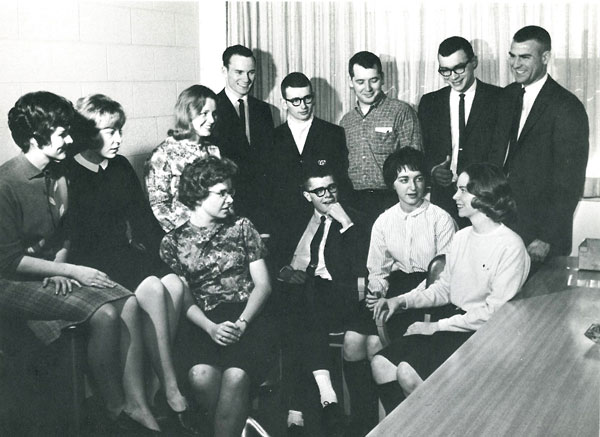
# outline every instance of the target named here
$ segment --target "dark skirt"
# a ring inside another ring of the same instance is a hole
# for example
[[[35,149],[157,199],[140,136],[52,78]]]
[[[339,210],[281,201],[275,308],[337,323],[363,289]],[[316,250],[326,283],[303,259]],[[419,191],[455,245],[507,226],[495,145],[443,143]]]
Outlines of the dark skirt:
[[[19,281],[0,278],[0,312],[11,316],[28,320],[28,325],[39,339],[47,345],[60,337],[62,329],[68,326],[84,323],[104,304],[123,298],[133,296],[131,292],[119,285],[112,288],[99,288],[86,286],[74,287],[72,292],[65,296],[55,294],[53,283],[44,288],[41,281]]]
[[[278,344],[278,338],[273,317],[264,311],[250,322],[246,330],[238,342],[228,346],[221,346],[215,343],[207,332],[187,320],[182,321],[175,347],[177,362],[177,372],[181,382],[188,381],[187,374],[194,365],[205,364],[219,368],[223,370],[234,367],[244,370],[249,376],[254,387],[260,385],[266,378],[271,368],[275,363],[276,351]],[[235,322],[246,306],[245,303],[222,303],[212,310],[204,312],[208,318],[215,323],[227,321]]]
[[[418,286],[427,276],[427,272],[422,272],[406,273],[402,271],[393,271],[388,278],[389,284],[387,298],[394,297],[409,292]],[[416,321],[423,321],[425,312],[418,310],[413,312],[397,313],[387,322],[386,326],[388,333],[392,339],[402,336],[408,327]],[[373,312],[367,308],[365,302],[361,302],[358,312],[354,320],[348,324],[348,330],[352,331],[365,335],[378,335],[376,323],[373,319]]]
[[[392,344],[378,353],[386,358],[396,366],[401,362],[405,362],[412,366],[422,379],[426,379],[452,355],[461,345],[467,341],[474,332],[438,331],[431,335],[417,335],[403,336],[394,341]],[[438,320],[442,318],[446,318],[456,314],[464,314],[464,311],[452,305],[447,305],[443,307],[436,308],[437,312],[432,315],[433,319]]]

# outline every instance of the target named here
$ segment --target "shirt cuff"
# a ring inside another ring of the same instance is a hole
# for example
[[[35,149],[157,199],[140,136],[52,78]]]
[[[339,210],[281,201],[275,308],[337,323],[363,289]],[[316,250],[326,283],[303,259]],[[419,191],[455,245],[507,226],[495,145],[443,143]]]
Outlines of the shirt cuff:
[[[344,233],[354,225],[354,223],[350,223],[349,225],[339,230],[340,234],[343,234]]]

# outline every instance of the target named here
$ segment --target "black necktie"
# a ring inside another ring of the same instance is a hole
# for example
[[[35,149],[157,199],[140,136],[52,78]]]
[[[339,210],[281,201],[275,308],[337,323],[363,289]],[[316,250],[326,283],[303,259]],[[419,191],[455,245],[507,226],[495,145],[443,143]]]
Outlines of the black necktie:
[[[309,276],[314,276],[317,267],[319,262],[319,248],[324,232],[326,217],[321,215],[319,226],[310,244],[310,260],[309,265],[306,270]]]
[[[525,91],[523,86],[518,94],[517,99],[514,110],[513,117],[510,134],[509,142],[508,151],[504,165],[504,172],[507,173],[510,167],[510,163],[515,153],[518,148],[518,137],[520,122],[523,106],[523,99]]]
[[[245,111],[245,106],[243,98],[238,100],[239,104],[239,116],[243,130],[245,136],[246,130]]]
[[[464,92],[459,94],[460,99],[459,104],[459,144],[462,145],[464,140],[464,133],[466,124],[465,121],[465,96]]]

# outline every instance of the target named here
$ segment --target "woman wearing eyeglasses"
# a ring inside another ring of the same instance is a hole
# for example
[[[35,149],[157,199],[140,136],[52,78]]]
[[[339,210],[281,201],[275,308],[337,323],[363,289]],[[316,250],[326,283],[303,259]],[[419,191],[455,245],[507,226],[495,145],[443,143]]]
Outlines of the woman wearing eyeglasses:
[[[216,117],[216,96],[213,91],[203,85],[193,85],[182,92],[179,96],[175,106],[176,126],[168,131],[168,137],[155,149],[145,165],[145,182],[152,211],[165,231],[168,232],[185,222],[189,217],[189,210],[178,200],[177,193],[179,178],[185,165],[192,162],[196,159],[210,155],[220,157],[220,152],[218,147],[212,144],[211,136]]]
[[[369,272],[366,306],[362,306],[356,320],[350,324],[344,338],[344,368],[352,403],[352,410],[358,412],[353,419],[357,421],[357,426],[367,425],[363,433],[376,424],[376,415],[366,416],[371,406],[358,404],[369,400],[369,393],[373,394],[368,361],[383,347],[377,335],[377,329],[373,316],[373,308],[380,299],[407,293],[425,280],[429,263],[436,255],[447,253],[455,231],[455,223],[448,213],[425,199],[426,189],[426,175],[425,158],[422,152],[410,147],[403,147],[389,156],[384,163],[383,172],[386,185],[395,191],[398,197],[398,203],[381,214],[373,225],[367,263]],[[409,325],[418,320],[423,314],[412,314],[391,320],[387,327],[390,337],[395,338],[403,335]]]
[[[190,211],[189,220],[165,236],[161,244],[161,257],[174,271],[186,280],[191,294],[183,307],[188,320],[187,331],[181,334],[177,352],[191,388],[210,419],[214,419],[214,436],[240,436],[248,414],[251,388],[256,388],[264,379],[274,356],[275,330],[270,316],[262,311],[272,289],[265,261],[266,249],[257,231],[248,219],[234,216],[232,208],[234,191],[232,181],[238,168],[231,160],[207,157],[185,166],[179,182],[179,199]]]

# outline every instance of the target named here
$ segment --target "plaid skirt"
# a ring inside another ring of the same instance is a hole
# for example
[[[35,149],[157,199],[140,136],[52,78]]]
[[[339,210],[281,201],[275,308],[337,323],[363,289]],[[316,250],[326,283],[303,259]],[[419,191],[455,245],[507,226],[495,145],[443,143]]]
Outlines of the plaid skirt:
[[[19,281],[0,278],[0,313],[25,319],[33,333],[44,343],[48,345],[60,337],[62,329],[69,326],[86,322],[97,309],[107,303],[133,295],[133,293],[118,284],[113,288],[99,288],[87,286],[74,287],[72,292],[65,296],[55,294],[53,284],[43,288],[41,281]]]

